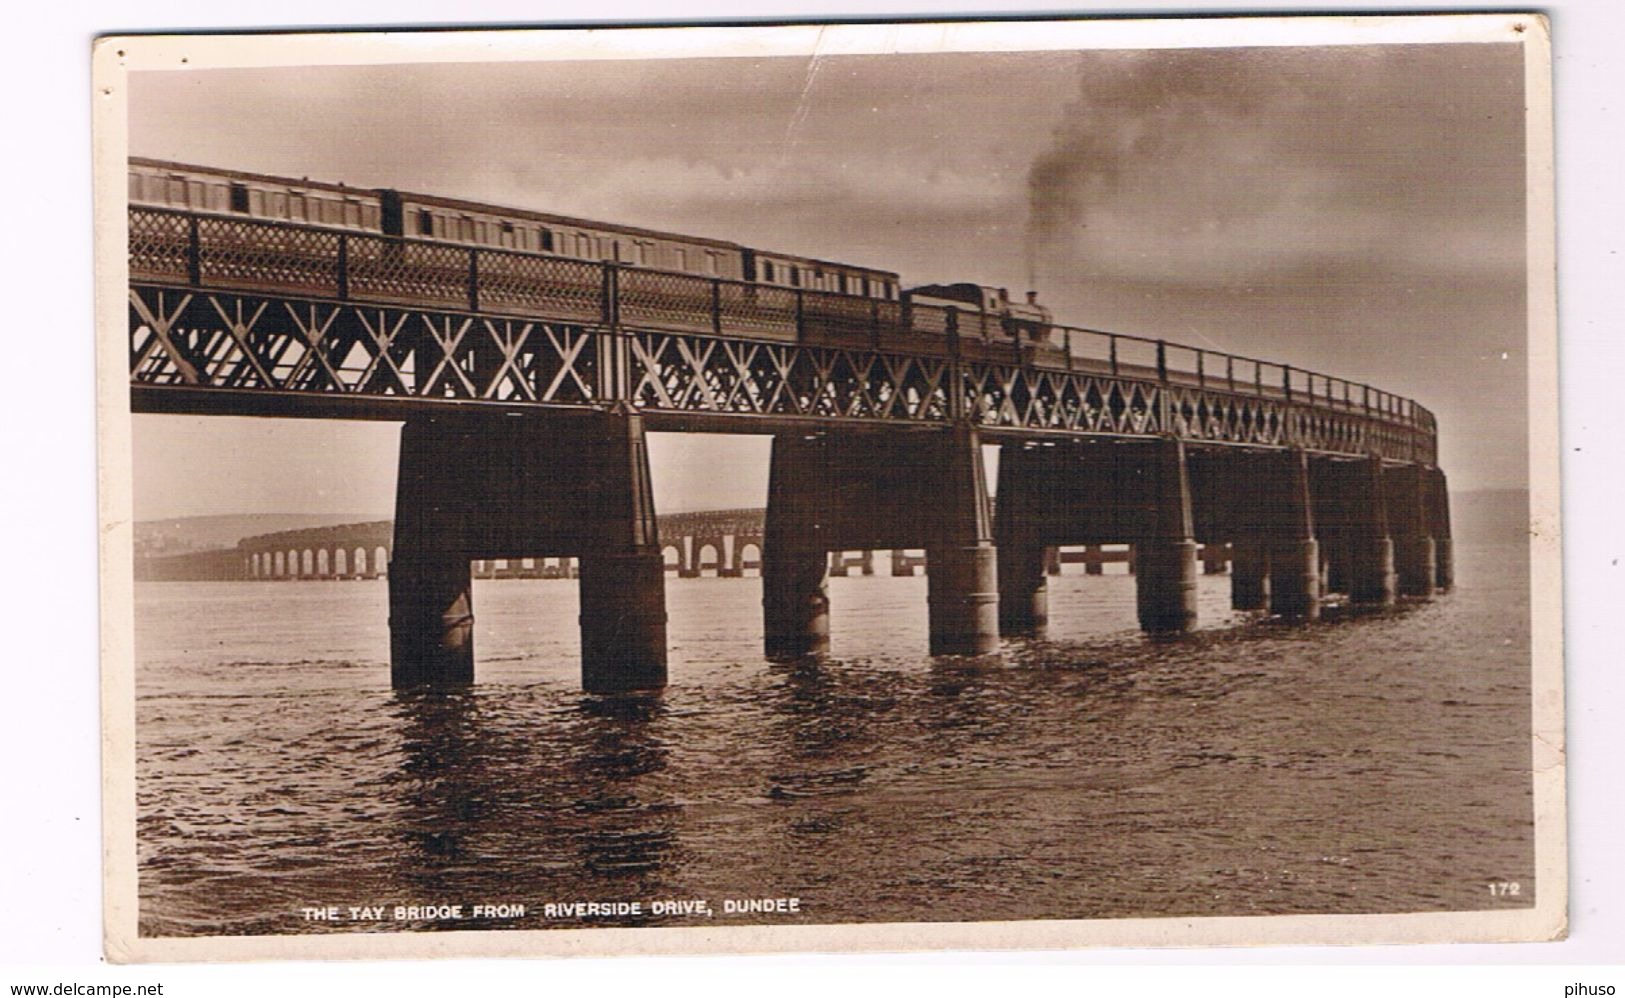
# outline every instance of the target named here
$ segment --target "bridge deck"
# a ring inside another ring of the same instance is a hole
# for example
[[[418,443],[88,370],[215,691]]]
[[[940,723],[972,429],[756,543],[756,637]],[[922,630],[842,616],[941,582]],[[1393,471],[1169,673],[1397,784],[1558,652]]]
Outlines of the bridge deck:
[[[993,317],[970,311],[794,289],[528,253],[161,209],[129,210],[131,401],[137,411],[397,420],[427,409],[578,410],[625,404],[644,413],[650,429],[771,433],[810,424],[929,426],[969,420],[990,436],[1177,436],[1194,443],[1287,446],[1432,464],[1436,423],[1425,407],[1361,383],[1250,358],[1126,335],[1054,325],[1046,342],[1016,342]]]

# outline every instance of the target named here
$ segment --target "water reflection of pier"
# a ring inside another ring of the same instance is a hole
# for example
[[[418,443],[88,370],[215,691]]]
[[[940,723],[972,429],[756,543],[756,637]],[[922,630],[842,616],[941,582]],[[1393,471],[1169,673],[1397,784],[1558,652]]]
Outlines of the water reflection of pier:
[[[592,894],[594,885],[618,897],[654,896],[665,889],[665,873],[677,848],[680,807],[659,789],[670,751],[659,731],[667,708],[660,697],[631,694],[612,697],[583,696],[574,708],[537,704],[548,722],[530,731],[513,727],[513,716],[489,717],[476,690],[454,691],[398,690],[392,701],[398,724],[400,764],[387,780],[395,803],[390,837],[401,847],[394,855],[404,882],[427,897],[478,897],[529,902],[567,884]],[[534,926],[517,920],[489,919],[479,928]],[[452,921],[425,927],[469,927]]]

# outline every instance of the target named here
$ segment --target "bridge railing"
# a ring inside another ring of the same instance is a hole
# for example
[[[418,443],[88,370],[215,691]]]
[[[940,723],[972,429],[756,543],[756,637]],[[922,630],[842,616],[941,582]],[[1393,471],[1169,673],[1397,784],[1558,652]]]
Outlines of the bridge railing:
[[[968,308],[918,304],[636,267],[615,263],[154,207],[129,208],[129,260],[132,280],[253,291],[276,291],[343,300],[491,311],[618,328],[703,334],[814,345],[867,345],[878,351],[963,355],[984,361],[1029,364],[1271,399],[1346,412],[1431,433],[1437,428],[1432,413],[1413,401],[1364,384],[1278,363],[1127,334],[1054,324],[1038,343],[999,316]]]

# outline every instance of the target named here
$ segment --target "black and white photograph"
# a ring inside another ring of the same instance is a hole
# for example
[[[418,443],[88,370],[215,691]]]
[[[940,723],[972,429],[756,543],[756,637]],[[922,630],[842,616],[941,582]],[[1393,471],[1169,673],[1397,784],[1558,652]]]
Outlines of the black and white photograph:
[[[115,962],[228,958],[1540,940],[1562,937],[1567,920],[1548,23],[1537,15],[1185,20],[1032,20],[382,33],[111,36],[95,47],[107,957]]]

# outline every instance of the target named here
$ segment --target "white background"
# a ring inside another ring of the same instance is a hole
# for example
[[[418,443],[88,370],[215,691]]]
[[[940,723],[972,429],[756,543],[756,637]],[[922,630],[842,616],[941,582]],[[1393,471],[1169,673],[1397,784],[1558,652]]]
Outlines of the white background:
[[[0,501],[6,530],[0,543],[0,936],[0,985],[69,982],[165,983],[169,995],[388,993],[392,994],[610,992],[733,988],[747,982],[756,995],[847,987],[1008,991],[1020,973],[1043,972],[1057,988],[1134,988],[1154,992],[1367,994],[1371,992],[1563,995],[1566,983],[1625,987],[1625,842],[1620,635],[1625,599],[1621,584],[1625,380],[1619,314],[1621,206],[1619,101],[1625,98],[1619,63],[1625,44],[1625,14],[1606,0],[1551,3],[1556,71],[1560,322],[1562,361],[1571,902],[1571,937],[1563,943],[1484,946],[828,957],[700,958],[654,960],[109,968],[101,963],[95,464],[91,294],[89,51],[94,34],[137,30],[665,20],[907,16],[934,14],[1235,12],[1235,7],[1208,2],[1045,8],[1010,0],[895,0],[880,8],[854,0],[700,0],[682,5],[626,0],[547,4],[469,0],[455,6],[409,0],[386,4],[298,0],[234,11],[214,1],[102,5],[84,10],[39,4],[11,8],[5,74],[4,282],[0,284]],[[1471,8],[1434,2],[1387,4],[1382,10]],[[1257,3],[1247,11],[1306,10],[1303,5]]]

